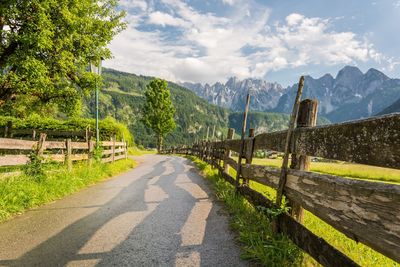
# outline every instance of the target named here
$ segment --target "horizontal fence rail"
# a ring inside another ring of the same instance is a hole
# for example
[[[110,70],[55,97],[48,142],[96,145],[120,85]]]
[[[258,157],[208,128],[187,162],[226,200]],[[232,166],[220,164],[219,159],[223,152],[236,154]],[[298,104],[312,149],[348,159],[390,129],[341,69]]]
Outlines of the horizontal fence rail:
[[[62,162],[71,165],[73,161],[91,160],[93,157],[95,142],[90,140],[81,142],[75,142],[70,139],[66,139],[65,141],[49,141],[45,140],[46,133],[40,133],[44,138],[37,141],[16,139],[12,138],[0,138],[0,166],[8,166],[23,165],[30,162],[29,154],[33,152],[37,152],[43,157],[45,161],[49,161]],[[111,141],[104,141],[99,143],[99,145],[102,149],[101,153],[102,157],[102,162],[112,162],[121,159],[127,158],[127,146],[126,142],[116,141],[114,136]],[[40,146],[41,148],[39,152],[36,150]],[[72,132],[68,132],[69,135]]]
[[[284,193],[289,202],[298,204],[353,240],[360,242],[400,263],[400,185],[352,179],[333,175],[316,173],[297,169],[288,169]],[[289,149],[294,159],[296,155],[312,156],[389,168],[400,169],[400,113],[390,115],[330,125],[310,127],[299,127],[294,130]],[[272,167],[250,164],[255,150],[284,151],[287,131],[270,133],[264,133],[244,140],[243,158],[248,162],[240,166],[230,155],[230,150],[239,153],[241,140],[228,140],[215,142],[201,141],[189,146],[167,149],[162,153],[177,153],[197,156],[216,167],[224,178],[235,186],[236,179],[229,175],[229,167],[239,171],[244,182],[237,189],[252,203],[257,206],[274,207],[274,202],[248,186],[244,181],[251,180],[265,185],[277,190],[282,169]],[[297,220],[287,213],[279,217],[279,229],[285,233],[300,247],[325,266],[358,266],[354,262],[308,230]]]

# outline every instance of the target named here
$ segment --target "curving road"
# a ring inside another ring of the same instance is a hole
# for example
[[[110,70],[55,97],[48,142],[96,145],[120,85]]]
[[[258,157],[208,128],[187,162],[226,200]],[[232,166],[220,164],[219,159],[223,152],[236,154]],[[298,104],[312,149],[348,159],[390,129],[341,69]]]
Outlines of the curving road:
[[[124,174],[81,191],[63,199],[30,211],[7,222],[0,225],[0,266],[248,266],[247,262],[240,260],[240,251],[235,243],[233,235],[228,228],[228,219],[220,205],[213,199],[206,180],[199,175],[193,165],[187,159],[171,156],[148,155],[135,159],[141,163],[138,167]]]

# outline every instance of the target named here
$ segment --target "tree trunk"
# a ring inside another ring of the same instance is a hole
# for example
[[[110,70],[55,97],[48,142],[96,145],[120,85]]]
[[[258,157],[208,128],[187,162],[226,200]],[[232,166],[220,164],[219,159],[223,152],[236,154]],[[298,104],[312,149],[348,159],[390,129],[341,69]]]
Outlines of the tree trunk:
[[[157,150],[159,154],[160,153],[162,149],[163,143],[163,137],[160,133],[158,136],[157,146]]]

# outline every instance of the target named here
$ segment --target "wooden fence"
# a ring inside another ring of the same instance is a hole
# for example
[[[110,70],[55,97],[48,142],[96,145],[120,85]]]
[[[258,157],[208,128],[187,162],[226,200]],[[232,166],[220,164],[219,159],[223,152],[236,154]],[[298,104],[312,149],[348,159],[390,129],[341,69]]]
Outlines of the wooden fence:
[[[302,225],[302,208],[306,209],[350,238],[366,245],[400,263],[400,185],[352,179],[332,175],[308,172],[310,156],[390,168],[400,169],[400,114],[396,114],[337,124],[313,127],[305,127],[314,123],[300,123],[310,119],[309,114],[304,117],[304,110],[316,110],[310,106],[310,100],[304,100],[301,104],[296,128],[293,132],[290,142],[291,166],[287,172],[287,176],[283,191],[292,208],[290,214],[281,214],[277,220],[277,226],[280,231],[288,235],[291,240],[320,263],[326,266],[358,266],[353,261]],[[252,180],[277,190],[282,169],[252,164],[253,152],[259,149],[278,151],[284,151],[287,131],[264,133],[244,139],[243,157],[247,163],[239,165],[231,156],[231,150],[240,154],[241,140],[229,140],[214,142],[201,141],[190,146],[168,149],[164,153],[178,153],[194,155],[208,162],[218,169],[222,176],[233,185],[237,186],[237,190],[256,206],[276,208],[275,203],[260,193],[250,188],[247,181]],[[229,175],[229,166],[239,172],[242,182]],[[232,138],[232,129],[227,137]]]
[[[62,162],[71,167],[73,161],[92,160],[94,150],[95,142],[90,140],[81,142],[72,141],[70,138],[63,141],[46,141],[46,133],[40,133],[39,141],[31,140],[24,140],[9,138],[0,138],[0,166],[11,166],[27,164],[29,161],[29,154],[33,151],[43,157],[45,161],[49,161]],[[127,147],[126,142],[117,142],[114,136],[110,141],[103,141],[99,143],[102,149],[102,162],[110,162],[127,158]]]

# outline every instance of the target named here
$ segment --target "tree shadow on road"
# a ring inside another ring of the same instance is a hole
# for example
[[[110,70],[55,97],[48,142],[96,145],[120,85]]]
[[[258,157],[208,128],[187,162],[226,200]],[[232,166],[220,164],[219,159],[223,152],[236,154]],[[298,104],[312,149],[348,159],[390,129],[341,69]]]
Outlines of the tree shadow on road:
[[[156,163],[152,171],[134,180],[108,202],[92,213],[74,222],[55,235],[15,260],[0,260],[0,265],[13,266],[64,266],[74,261],[79,267],[84,261],[91,260],[98,266],[189,266],[244,266],[248,264],[239,260],[239,252],[233,240],[232,233],[228,230],[227,219],[220,215],[221,207],[212,202],[209,196],[210,191],[206,182],[193,168],[186,159],[175,157],[169,157],[163,161]],[[114,236],[107,236],[106,227],[117,218],[131,214],[133,219],[139,212],[143,216],[136,222],[131,221],[126,224],[129,231],[116,244],[111,244],[108,249],[100,249],[95,243],[92,247],[88,246],[102,229],[110,244]],[[167,169],[173,170],[170,174]]]

